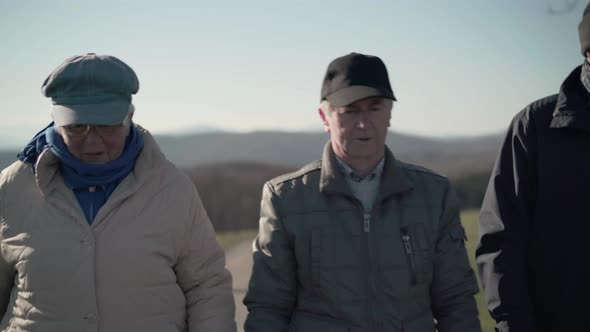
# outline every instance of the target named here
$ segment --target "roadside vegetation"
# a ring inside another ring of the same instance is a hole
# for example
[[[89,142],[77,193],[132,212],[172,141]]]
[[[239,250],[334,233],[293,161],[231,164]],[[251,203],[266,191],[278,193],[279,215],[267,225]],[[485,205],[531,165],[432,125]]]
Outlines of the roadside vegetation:
[[[471,210],[464,210],[461,215],[461,219],[467,235],[468,241],[466,242],[466,246],[472,268],[477,271],[475,264],[475,253],[478,237],[478,218],[479,212],[476,208]],[[478,304],[479,317],[482,327],[483,332],[494,332],[495,323],[489,314],[483,297],[483,293],[480,291],[476,296],[477,306]],[[478,275],[478,282],[481,291],[481,283]]]

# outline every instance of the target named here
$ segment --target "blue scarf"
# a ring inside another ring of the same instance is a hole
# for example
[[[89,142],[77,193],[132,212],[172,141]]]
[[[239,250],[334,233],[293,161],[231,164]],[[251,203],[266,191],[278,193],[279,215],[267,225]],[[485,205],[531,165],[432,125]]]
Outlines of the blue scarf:
[[[136,159],[143,146],[143,140],[141,135],[133,125],[131,128],[130,133],[127,138],[125,147],[120,157],[110,162],[102,164],[86,163],[73,156],[68,150],[60,135],[56,132],[53,126],[45,130],[47,143],[53,153],[60,159],[61,163],[60,170],[64,179],[66,186],[72,189],[76,189],[113,184],[117,184],[131,172],[135,164]]]
[[[95,164],[82,162],[71,154],[68,150],[60,135],[56,132],[53,122],[37,134],[18,155],[18,159],[33,166],[33,172],[35,172],[34,166],[41,152],[47,147],[60,159],[60,170],[66,186],[73,190],[90,224],[96,214],[118,185],[134,168],[136,159],[143,147],[143,139],[136,127],[132,125],[123,152],[117,160],[102,164]],[[96,187],[97,192],[88,192],[90,187]]]
[[[35,167],[38,157],[47,145],[47,142],[45,136],[45,131],[50,127],[54,127],[54,122],[51,122],[49,125],[37,133],[17,155],[17,159],[21,161],[26,164],[29,164],[32,168],[33,173],[36,173]]]

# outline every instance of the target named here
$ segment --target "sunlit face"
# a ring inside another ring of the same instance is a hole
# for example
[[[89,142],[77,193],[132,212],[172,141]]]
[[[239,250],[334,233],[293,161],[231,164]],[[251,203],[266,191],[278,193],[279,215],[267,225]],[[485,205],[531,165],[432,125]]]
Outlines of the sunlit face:
[[[330,133],[330,137],[333,150],[337,157],[347,162],[355,160],[364,159],[372,161],[381,159],[383,157],[387,132],[390,123],[392,104],[391,100],[379,97],[371,97],[354,102],[349,105],[341,107],[334,107],[329,110],[319,110],[325,130]]]
[[[74,135],[68,134],[67,128],[59,127],[58,131],[64,142],[69,152],[78,159],[86,163],[99,164],[103,164],[115,160],[120,157],[124,149],[127,137],[129,133],[131,120],[133,113],[131,113],[122,124],[113,126],[91,126],[87,133],[83,135]]]

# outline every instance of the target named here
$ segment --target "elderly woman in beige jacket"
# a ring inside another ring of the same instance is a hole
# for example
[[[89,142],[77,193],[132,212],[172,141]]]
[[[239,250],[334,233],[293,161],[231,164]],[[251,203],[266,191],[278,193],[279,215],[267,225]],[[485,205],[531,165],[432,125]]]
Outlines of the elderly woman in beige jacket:
[[[20,160],[3,170],[0,176],[0,331],[109,331],[175,332],[182,331],[235,331],[231,276],[225,268],[224,254],[216,240],[214,231],[194,186],[189,179],[166,159],[149,132],[132,123],[133,109],[130,98],[140,87],[132,69],[115,57],[89,54],[68,59],[48,77],[43,86],[43,93],[53,100],[52,115],[54,122],[39,133],[19,155]]]

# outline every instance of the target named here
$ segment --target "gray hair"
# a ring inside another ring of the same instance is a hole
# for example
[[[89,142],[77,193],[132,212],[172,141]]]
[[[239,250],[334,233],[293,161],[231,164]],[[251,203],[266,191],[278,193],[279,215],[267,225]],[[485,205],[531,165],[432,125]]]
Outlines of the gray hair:
[[[134,105],[132,104],[129,105],[129,110],[126,116],[123,120],[122,124],[125,126],[129,126],[131,123],[131,117],[135,110],[136,109]]]

